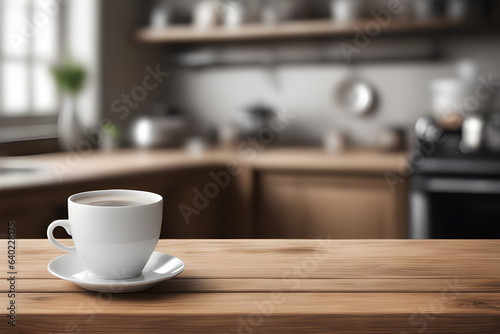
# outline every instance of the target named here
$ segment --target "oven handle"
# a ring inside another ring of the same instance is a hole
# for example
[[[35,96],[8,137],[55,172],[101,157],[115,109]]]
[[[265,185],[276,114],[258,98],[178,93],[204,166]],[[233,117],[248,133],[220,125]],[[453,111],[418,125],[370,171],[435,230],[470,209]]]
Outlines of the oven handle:
[[[500,194],[500,180],[474,179],[461,179],[439,178],[431,178],[424,181],[423,188],[424,191],[433,192],[460,193],[475,194]]]

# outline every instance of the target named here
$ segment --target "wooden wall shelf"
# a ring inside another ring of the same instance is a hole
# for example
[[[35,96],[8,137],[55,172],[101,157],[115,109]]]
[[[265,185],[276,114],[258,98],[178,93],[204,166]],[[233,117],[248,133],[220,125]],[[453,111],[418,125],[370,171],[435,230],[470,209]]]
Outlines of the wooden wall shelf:
[[[144,43],[163,43],[167,44],[188,43],[221,42],[254,41],[276,39],[286,39],[310,37],[331,37],[354,36],[359,28],[364,30],[366,24],[373,21],[373,19],[345,24],[336,24],[329,20],[315,20],[290,22],[274,26],[266,26],[259,24],[248,24],[231,30],[220,26],[203,30],[199,30],[187,25],[172,26],[164,29],[143,28],[138,30],[134,36],[137,41]],[[453,21],[440,19],[426,21],[412,20],[393,20],[388,26],[381,28],[381,33],[390,33],[394,34],[403,33],[459,31],[468,30],[495,29],[500,28],[500,24],[496,22],[480,20],[462,21]]]

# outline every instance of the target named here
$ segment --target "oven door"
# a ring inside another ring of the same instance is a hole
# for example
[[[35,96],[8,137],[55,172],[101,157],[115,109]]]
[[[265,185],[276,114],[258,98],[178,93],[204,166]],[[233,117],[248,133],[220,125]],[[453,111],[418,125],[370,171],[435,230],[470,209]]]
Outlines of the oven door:
[[[500,238],[500,179],[492,178],[474,178],[468,177],[456,178],[417,175],[412,178],[410,194],[410,216],[409,237],[415,239],[495,239]]]

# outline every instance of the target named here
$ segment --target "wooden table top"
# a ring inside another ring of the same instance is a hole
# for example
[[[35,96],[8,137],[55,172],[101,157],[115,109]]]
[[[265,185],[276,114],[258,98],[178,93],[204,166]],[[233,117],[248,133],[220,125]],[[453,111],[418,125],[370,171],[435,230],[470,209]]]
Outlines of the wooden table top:
[[[103,333],[115,331],[126,333],[397,333],[500,333],[500,240],[160,240],[157,250],[179,257],[186,263],[186,270],[177,278],[163,282],[148,291],[126,294],[113,294],[90,292],[51,275],[46,268],[51,259],[63,254],[46,240],[17,240],[16,257],[16,327],[8,325],[9,288],[6,240],[0,240],[4,253],[0,301],[1,311],[0,332],[39,333]]]

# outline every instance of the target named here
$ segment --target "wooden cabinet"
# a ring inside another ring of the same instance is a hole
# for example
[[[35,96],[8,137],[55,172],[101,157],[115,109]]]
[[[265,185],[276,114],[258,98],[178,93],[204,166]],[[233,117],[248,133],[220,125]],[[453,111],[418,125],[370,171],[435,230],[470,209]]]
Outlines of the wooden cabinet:
[[[213,181],[210,176],[211,172],[216,173],[224,167],[209,167],[152,172],[116,177],[97,179],[84,182],[77,182],[56,184],[48,186],[0,192],[0,217],[5,227],[5,234],[8,221],[17,221],[17,238],[45,238],[48,225],[55,219],[67,219],[67,198],[72,194],[86,191],[104,189],[135,189],[155,192],[163,196],[164,200],[163,222],[161,238],[234,238],[243,236],[238,231],[239,227],[249,229],[244,226],[228,228],[233,217],[229,217],[226,204],[231,198],[235,185],[234,181],[216,197],[207,199],[208,203],[204,208],[191,215],[188,222],[180,211],[179,205],[184,204],[193,207],[194,190],[197,189],[203,192],[205,186]],[[61,227],[54,231],[57,238],[64,238],[69,237]]]
[[[1,234],[3,239],[7,232],[8,223],[12,221],[15,222],[16,236],[19,238],[40,238],[45,236],[49,220],[53,218],[53,208],[49,207],[48,202],[46,197],[37,199],[33,196],[26,196],[5,198],[0,199],[0,215],[2,223],[2,229]],[[46,225],[34,223],[38,221],[43,221],[48,223]],[[61,235],[55,235],[59,237]]]
[[[323,173],[319,174],[307,173],[298,173],[262,172],[258,174],[257,185],[257,220],[259,236],[265,238],[353,238],[357,239],[370,238],[406,238],[406,191],[404,183],[394,191],[388,186],[382,174],[368,174],[352,175]]]

